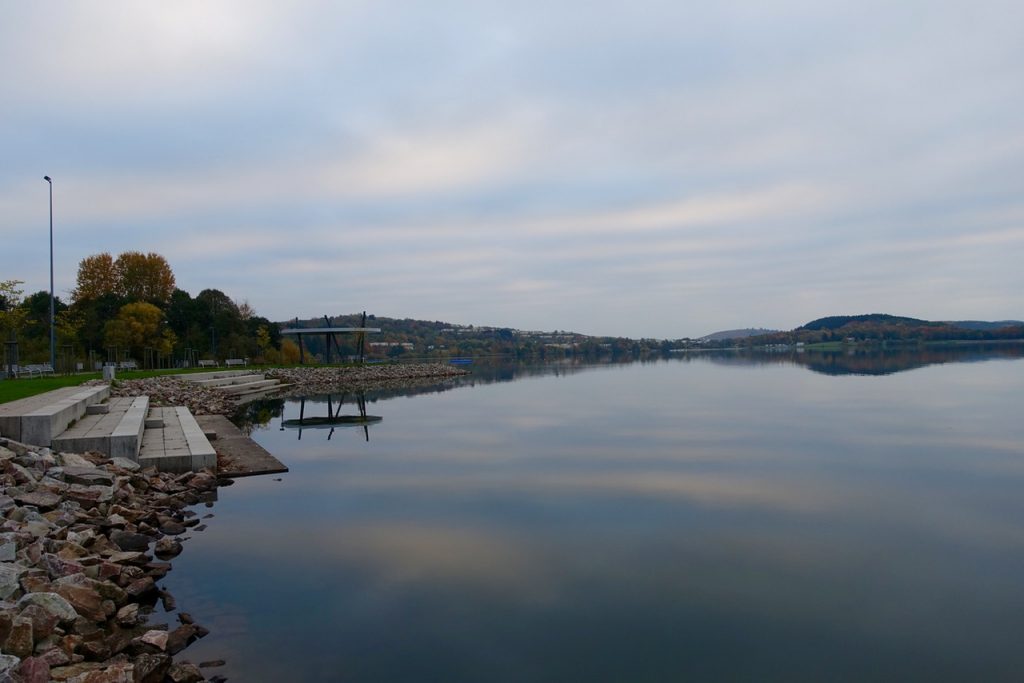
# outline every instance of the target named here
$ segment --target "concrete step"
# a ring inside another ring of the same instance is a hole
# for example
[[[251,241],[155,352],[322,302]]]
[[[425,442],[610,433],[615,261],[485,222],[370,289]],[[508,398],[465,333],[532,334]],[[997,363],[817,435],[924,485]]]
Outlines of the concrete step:
[[[149,408],[149,396],[134,397],[115,398],[106,403],[107,412],[87,415],[52,440],[51,447],[55,450],[78,453],[89,451],[98,451],[110,457],[120,457],[137,460],[145,424],[145,418]]]
[[[265,375],[258,373],[244,373],[246,374],[235,375],[228,377],[211,378],[204,380],[197,380],[193,382],[199,385],[218,389],[234,385],[247,383],[260,380],[265,379]]]
[[[0,434],[20,442],[47,447],[51,446],[53,439],[67,429],[69,425],[83,417],[90,406],[106,400],[110,394],[109,385],[68,387],[0,405]]]
[[[138,463],[144,467],[154,466],[160,471],[180,473],[199,470],[207,467],[216,468],[216,452],[189,410],[184,407],[167,407],[150,409],[149,420],[162,421],[163,427],[145,429],[143,436],[142,447],[139,453]]]
[[[260,379],[245,383],[219,387],[217,388],[224,393],[234,396],[239,396],[259,391],[264,392],[277,387],[281,383],[276,379]]]
[[[229,370],[215,371],[177,375],[182,380],[201,383],[210,380],[220,379],[254,374],[253,370],[242,369],[238,370]]]

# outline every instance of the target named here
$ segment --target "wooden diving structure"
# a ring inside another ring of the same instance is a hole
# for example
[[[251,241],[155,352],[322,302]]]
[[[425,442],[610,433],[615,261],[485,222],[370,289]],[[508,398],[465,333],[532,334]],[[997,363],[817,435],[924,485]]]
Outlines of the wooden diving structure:
[[[313,328],[306,328],[294,327],[281,330],[281,335],[295,335],[298,339],[298,344],[300,352],[300,364],[304,364],[304,347],[302,341],[303,336],[310,335],[324,335],[326,365],[330,363],[332,342],[338,351],[339,362],[342,358],[334,334],[359,334],[358,344],[360,361],[362,363],[365,355],[365,334],[381,332],[381,328],[365,327],[366,317],[365,311],[362,316],[362,327],[332,327],[328,318],[324,315],[325,327]]]

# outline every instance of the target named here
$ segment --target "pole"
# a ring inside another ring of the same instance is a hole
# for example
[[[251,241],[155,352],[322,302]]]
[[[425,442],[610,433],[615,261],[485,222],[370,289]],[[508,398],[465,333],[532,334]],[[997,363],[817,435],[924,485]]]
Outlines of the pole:
[[[48,176],[43,176],[49,186],[49,240],[50,260],[49,264],[50,270],[50,308],[49,312],[50,332],[50,367],[55,370],[55,315],[53,249],[53,212],[52,189],[52,179]]]

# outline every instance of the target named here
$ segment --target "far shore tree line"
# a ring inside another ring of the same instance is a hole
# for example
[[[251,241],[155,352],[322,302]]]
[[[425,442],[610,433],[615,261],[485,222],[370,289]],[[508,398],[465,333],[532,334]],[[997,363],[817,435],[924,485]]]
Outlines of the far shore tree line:
[[[256,314],[246,301],[235,301],[218,289],[205,289],[194,296],[176,287],[174,273],[165,258],[159,254],[128,251],[115,258],[107,252],[84,258],[80,263],[70,303],[54,298],[55,330],[58,369],[74,369],[80,363],[89,370],[97,363],[133,360],[140,367],[172,367],[205,359],[248,358],[254,362],[295,363],[299,354],[295,343],[281,336],[278,325]],[[11,353],[16,340],[19,364],[48,362],[50,351],[50,293],[43,290],[25,297],[19,280],[0,281],[0,332],[5,342],[5,356]]]

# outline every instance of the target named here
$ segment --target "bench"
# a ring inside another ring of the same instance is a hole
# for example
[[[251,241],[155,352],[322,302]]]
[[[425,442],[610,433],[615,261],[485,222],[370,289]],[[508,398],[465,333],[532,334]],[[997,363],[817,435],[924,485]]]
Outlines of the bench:
[[[197,367],[218,367],[218,364],[216,360],[199,360],[197,363]]]
[[[16,370],[16,374],[18,377],[27,376],[31,378],[36,377],[42,377],[46,375],[54,376],[54,371],[52,367],[48,362],[44,364],[33,364],[21,366]]]
[[[225,362],[225,366],[229,367],[232,366],[247,366],[248,362],[248,359],[243,359],[236,358],[232,359],[227,359]]]
[[[137,370],[138,368],[137,363],[133,360],[121,361],[123,362],[118,363],[118,368],[124,370]]]

